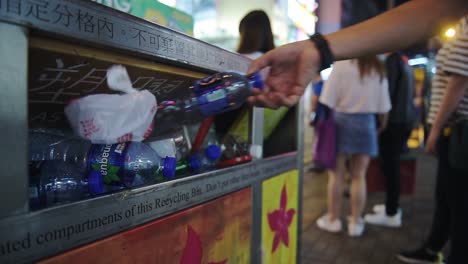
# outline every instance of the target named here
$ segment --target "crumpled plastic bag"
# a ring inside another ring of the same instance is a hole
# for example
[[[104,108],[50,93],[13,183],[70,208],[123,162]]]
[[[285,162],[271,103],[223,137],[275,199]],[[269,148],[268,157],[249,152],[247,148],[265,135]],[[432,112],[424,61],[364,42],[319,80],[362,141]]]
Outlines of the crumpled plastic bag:
[[[102,94],[90,95],[73,101],[65,107],[65,113],[74,132],[81,137],[89,140],[95,144],[112,144],[130,141],[142,141],[151,134],[153,127],[153,120],[157,110],[157,104],[155,96],[147,90],[139,91],[133,88],[128,74],[125,68],[121,65],[114,65],[109,68],[107,72],[107,83],[110,89],[122,92],[126,94]]]

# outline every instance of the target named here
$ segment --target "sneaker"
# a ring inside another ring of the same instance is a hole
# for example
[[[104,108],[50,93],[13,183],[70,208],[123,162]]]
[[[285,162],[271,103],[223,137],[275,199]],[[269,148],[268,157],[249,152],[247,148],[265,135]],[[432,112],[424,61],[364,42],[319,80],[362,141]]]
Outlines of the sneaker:
[[[340,232],[342,229],[342,225],[341,220],[337,219],[333,220],[335,221],[330,221],[330,218],[327,213],[326,215],[323,216],[317,219],[316,223],[319,229],[334,233]]]
[[[358,237],[362,235],[364,231],[365,225],[364,219],[360,218],[357,223],[351,223],[353,222],[349,221],[350,217],[348,217],[348,235],[352,237]]]
[[[385,211],[385,210],[377,212],[373,214],[366,214],[365,217],[365,221],[370,224],[389,227],[401,227],[402,223],[402,214],[401,209],[398,209],[397,213],[393,216],[388,216]]]
[[[374,205],[373,208],[373,212],[378,213],[385,213],[386,209],[385,204],[376,204],[378,205]]]
[[[429,250],[425,248],[421,248],[413,251],[403,251],[398,254],[397,257],[399,260],[405,263],[416,264],[436,264],[443,263],[443,255],[440,253],[436,253]]]

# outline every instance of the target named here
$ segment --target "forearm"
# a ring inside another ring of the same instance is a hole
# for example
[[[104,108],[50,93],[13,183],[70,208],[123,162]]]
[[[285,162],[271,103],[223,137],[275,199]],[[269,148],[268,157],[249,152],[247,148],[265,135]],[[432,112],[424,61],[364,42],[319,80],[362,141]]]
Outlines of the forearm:
[[[435,118],[432,129],[439,132],[443,127],[446,123],[451,114],[454,112],[465,93],[468,88],[468,77],[459,75],[452,75],[447,85],[447,90],[442,102],[441,106]]]
[[[457,20],[468,12],[468,1],[464,0],[413,0],[374,18],[359,24],[325,36],[329,43],[336,60],[348,59],[370,54],[375,54],[405,48],[416,42],[426,39],[436,34],[443,26],[455,23]]]

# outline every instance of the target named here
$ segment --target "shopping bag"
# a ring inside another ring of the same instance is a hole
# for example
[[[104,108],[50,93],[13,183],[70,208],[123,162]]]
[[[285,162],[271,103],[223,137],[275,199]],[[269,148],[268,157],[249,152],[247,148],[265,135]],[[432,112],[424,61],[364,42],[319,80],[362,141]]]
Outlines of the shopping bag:
[[[122,94],[98,94],[86,96],[73,101],[65,107],[65,113],[74,132],[79,136],[90,141],[95,144],[111,144],[132,141],[142,141],[152,132],[153,126],[153,121],[157,108],[157,104],[155,96],[147,90],[137,90],[133,88],[130,78],[125,68],[120,65],[115,65],[108,69],[107,76],[107,82],[110,89],[116,91],[122,92]]]
[[[326,107],[322,116],[317,121],[315,128],[316,139],[314,149],[314,163],[322,167],[330,169],[336,169],[336,140],[336,125],[334,117],[334,112],[331,108]]]

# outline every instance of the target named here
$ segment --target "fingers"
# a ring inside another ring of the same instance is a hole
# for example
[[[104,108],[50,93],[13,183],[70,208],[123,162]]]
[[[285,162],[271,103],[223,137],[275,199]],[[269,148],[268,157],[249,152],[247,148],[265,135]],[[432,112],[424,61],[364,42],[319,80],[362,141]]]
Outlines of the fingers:
[[[268,66],[271,64],[271,57],[272,57],[270,52],[269,52],[258,58],[251,63],[247,72],[247,75],[250,75],[258,71],[259,71]]]
[[[295,105],[301,97],[298,95],[286,95],[281,93],[271,92],[269,93],[258,93],[248,98],[247,100],[249,104],[261,107],[265,107],[269,108],[276,109],[282,106],[290,107]]]

